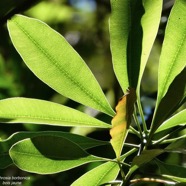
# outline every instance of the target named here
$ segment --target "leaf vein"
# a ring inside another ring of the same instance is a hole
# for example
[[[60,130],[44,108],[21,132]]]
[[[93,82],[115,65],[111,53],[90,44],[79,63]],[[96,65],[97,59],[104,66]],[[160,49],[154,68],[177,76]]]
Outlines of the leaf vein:
[[[49,59],[50,59],[57,68],[61,70],[62,74],[63,72],[67,78],[78,88],[82,91],[85,92],[86,95],[92,100],[98,104],[98,105],[106,110],[108,110],[106,106],[101,104],[99,100],[92,94],[93,93],[89,91],[72,77],[69,73],[62,68],[61,67],[53,56],[52,56],[45,50],[44,49],[28,32],[16,21],[15,22],[16,24],[21,30],[33,43],[36,47],[37,48]]]
[[[92,124],[98,126],[100,126],[100,124],[95,124],[97,123],[87,121],[83,122],[79,120],[73,120],[73,121],[71,120],[60,118],[47,117],[41,116],[37,116],[31,115],[33,116],[27,115],[16,115],[16,114],[14,115],[10,114],[12,115],[5,114],[3,115],[2,116],[1,114],[0,119],[3,119],[5,117],[6,119],[9,118],[7,119],[11,118],[13,119],[19,117],[17,118],[22,118],[35,119],[50,120],[59,121],[66,122],[75,123],[79,123],[87,125]],[[111,127],[109,127],[110,125],[108,124],[109,129]]]
[[[170,76],[170,72],[171,72],[178,55],[179,55],[179,52],[182,47],[183,43],[184,44],[186,37],[186,31],[183,35],[182,40],[181,38],[181,43],[179,45],[172,61],[168,66],[167,69],[168,67],[168,72],[167,70],[168,74],[167,72],[165,76],[165,81],[163,85],[163,88],[160,90],[164,90],[165,86],[166,86],[168,81],[168,77]],[[164,97],[163,92],[161,92],[160,96],[162,99],[163,95]],[[164,94],[166,94],[165,92]]]

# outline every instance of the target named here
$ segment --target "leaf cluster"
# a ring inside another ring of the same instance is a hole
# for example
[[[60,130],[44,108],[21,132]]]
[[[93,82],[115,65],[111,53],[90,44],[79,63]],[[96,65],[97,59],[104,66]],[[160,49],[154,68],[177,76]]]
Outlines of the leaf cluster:
[[[111,117],[111,123],[95,118],[75,109],[49,101],[21,97],[4,99],[0,101],[0,123],[19,123],[68,127],[90,127],[110,130],[111,141],[102,141],[71,133],[58,131],[18,132],[11,135],[8,139],[0,141],[0,168],[5,168],[13,164],[22,170],[33,173],[42,174],[53,174],[72,169],[91,162],[101,162],[98,166],[87,172],[71,184],[75,186],[82,185],[96,186],[101,185],[136,185],[140,183],[158,183],[170,185],[179,185],[186,182],[185,176],[186,170],[184,166],[172,164],[168,161],[164,161],[164,156],[185,155],[185,136],[184,131],[186,120],[186,111],[184,105],[186,98],[186,75],[185,71],[186,31],[186,0],[176,0],[171,11],[166,28],[159,61],[158,76],[158,89],[156,102],[150,127],[147,126],[142,103],[141,88],[142,80],[149,56],[158,32],[163,5],[163,0],[125,0],[111,0],[110,33],[110,41],[113,69],[124,95],[119,101],[114,110],[93,74],[83,59],[66,40],[66,39],[42,21],[21,15],[14,15],[7,23],[9,33],[12,43],[28,68],[43,82],[60,94],[83,105],[94,109]],[[110,158],[92,154],[90,149],[96,147],[106,145],[113,147],[110,152],[114,151],[116,157]],[[126,141],[133,135],[138,139],[138,143]],[[148,173],[149,167],[154,169]]]

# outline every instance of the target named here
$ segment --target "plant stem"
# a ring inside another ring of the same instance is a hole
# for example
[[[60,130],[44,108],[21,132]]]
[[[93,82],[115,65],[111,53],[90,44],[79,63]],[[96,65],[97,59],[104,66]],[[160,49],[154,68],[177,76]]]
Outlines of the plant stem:
[[[147,126],[146,123],[143,112],[141,104],[140,98],[141,97],[137,96],[137,104],[139,113],[142,120],[143,129],[145,134],[149,133],[148,132]]]
[[[186,137],[186,135],[185,135],[175,138],[165,140],[160,143],[162,144],[171,143],[175,141]]]
[[[177,129],[168,134],[156,141],[154,141],[152,145],[156,145],[159,144],[166,139],[172,135],[184,129],[185,129],[186,126],[181,126],[183,127],[180,127]]]
[[[137,117],[136,105],[135,104],[133,117],[137,127],[140,134],[140,138],[142,138],[143,134],[140,124]]]
[[[155,182],[156,183],[160,183],[172,185],[176,185],[176,182],[175,182],[168,180],[159,179],[153,178],[138,178],[140,179],[135,179],[130,181],[130,183],[138,183],[142,182],[140,183],[144,182],[148,183],[149,182],[150,183]]]
[[[134,148],[132,149],[123,155],[122,154],[122,158],[128,157],[128,156],[132,154],[138,150],[137,148]],[[130,170],[130,168],[128,173],[126,176],[125,175],[124,180],[122,176],[123,181],[123,185],[122,183],[123,186],[126,184],[127,180],[126,177],[127,179],[127,175],[129,174]],[[124,163],[119,161],[121,160],[118,160],[119,168],[120,166],[121,176],[124,172],[122,174],[123,168],[122,170],[121,164],[122,164]]]
[[[130,125],[130,129],[131,133],[135,134],[136,136],[140,137],[140,133],[134,128],[131,126]]]
[[[133,144],[129,143],[124,143],[125,146],[133,147],[134,148],[138,148],[136,149],[140,148],[140,145]]]
[[[125,180],[125,174],[122,168],[122,165],[118,159],[118,163],[120,170],[121,176],[124,183]]]

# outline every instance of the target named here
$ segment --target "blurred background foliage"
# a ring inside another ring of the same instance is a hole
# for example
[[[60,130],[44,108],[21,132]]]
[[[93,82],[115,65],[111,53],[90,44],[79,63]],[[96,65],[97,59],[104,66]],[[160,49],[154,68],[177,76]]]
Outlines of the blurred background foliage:
[[[80,110],[107,122],[110,122],[111,118],[105,115],[83,106],[58,94],[42,82],[27,68],[18,54],[15,50],[10,41],[6,25],[6,20],[10,18],[16,13],[20,13],[31,17],[39,19],[45,22],[65,37],[68,41],[86,62],[96,77],[113,108],[118,100],[123,94],[113,72],[111,60],[109,33],[109,18],[111,9],[109,0],[47,0],[43,1],[35,0],[31,1],[27,0],[1,0],[0,3],[0,99],[19,96],[48,100],[66,105]],[[152,113],[155,103],[157,91],[158,63],[167,20],[172,6],[174,2],[173,0],[165,0],[164,4],[161,22],[157,38],[154,44],[141,84],[142,99],[146,120],[149,125],[152,118]],[[93,168],[97,163],[92,164],[80,167],[66,172],[53,175],[43,175],[29,174],[17,169],[13,166],[0,171],[0,176],[13,175],[29,175],[32,179],[24,182],[24,186],[37,185],[55,186],[60,185],[67,186],[89,169]],[[19,131],[35,131],[58,130],[69,131],[75,133],[92,137],[103,140],[110,140],[109,131],[97,130],[90,128],[86,129],[80,128],[66,128],[45,126],[18,124],[0,124],[0,135],[1,139],[5,139],[13,133]],[[110,146],[91,149],[91,153],[100,155],[113,157],[112,151]],[[129,142],[139,142],[134,137],[129,135]],[[175,163],[181,159],[174,155]]]

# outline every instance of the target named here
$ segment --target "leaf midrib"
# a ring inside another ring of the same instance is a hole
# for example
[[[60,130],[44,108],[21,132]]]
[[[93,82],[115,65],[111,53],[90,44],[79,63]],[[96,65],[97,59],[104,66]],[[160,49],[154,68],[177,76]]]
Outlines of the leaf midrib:
[[[85,156],[79,157],[72,159],[66,159],[70,157],[63,156],[65,157],[61,156],[52,155],[44,154],[38,154],[31,152],[33,153],[29,152],[23,152],[11,149],[10,152],[10,153],[14,153],[19,154],[25,156],[40,158],[43,158],[41,159],[46,158],[47,160],[60,161],[58,160],[64,161],[70,161],[79,160],[77,161],[83,160],[84,162],[84,159],[88,161],[92,160],[93,158],[94,160],[94,157],[85,152]],[[51,158],[56,158],[57,160],[53,159]],[[63,158],[65,159],[62,159]]]
[[[164,90],[166,85],[167,85],[169,77],[168,79],[169,75],[170,77],[170,72],[171,72],[173,67],[178,55],[179,55],[181,49],[185,42],[186,38],[186,32],[185,32],[182,38],[181,44],[179,46],[177,50],[175,55],[174,56],[173,60],[170,61],[172,61],[169,66],[168,69],[168,73],[166,73],[166,75],[164,79],[165,79],[165,82],[163,84],[163,88],[159,89],[162,90]],[[159,100],[164,97],[167,91],[163,93],[163,91],[161,91],[159,95]]]
[[[27,115],[18,115],[14,114],[16,115],[10,114],[12,115],[4,114],[0,116],[0,121],[2,117],[5,117],[5,119],[10,118],[14,120],[18,118],[18,119],[23,118],[33,119],[37,119],[49,121],[53,120],[54,121],[58,121],[65,122],[74,123],[85,124],[86,126],[90,124],[95,125],[99,127],[100,127],[100,124],[97,124],[93,122],[87,121],[83,122],[78,120],[73,120],[75,121],[59,118],[53,118],[47,117],[35,116],[31,115],[33,116]],[[109,129],[111,127],[110,125],[105,123],[105,127],[107,124]]]
[[[106,169],[108,170],[104,172],[96,184],[96,185],[100,184],[104,177],[111,171],[112,171],[112,170],[116,165],[117,164],[113,164],[109,169]]]
[[[107,107],[105,107],[104,103],[103,105],[99,102],[101,101],[97,99],[92,93],[92,92],[89,91],[84,87],[76,81],[77,80],[72,77],[74,76],[70,76],[70,74],[59,66],[57,62],[47,51],[43,49],[41,45],[24,29],[18,22],[14,20],[14,21],[16,24],[20,29],[33,43],[44,55],[45,56],[53,62],[53,64],[58,68],[56,69],[60,69],[61,72],[64,73],[67,78],[78,88],[82,91],[92,100],[98,104],[100,108],[104,108],[107,112],[108,111]]]

